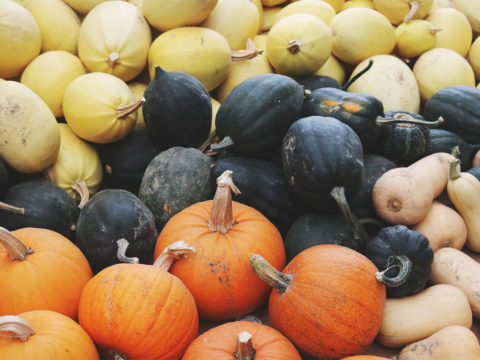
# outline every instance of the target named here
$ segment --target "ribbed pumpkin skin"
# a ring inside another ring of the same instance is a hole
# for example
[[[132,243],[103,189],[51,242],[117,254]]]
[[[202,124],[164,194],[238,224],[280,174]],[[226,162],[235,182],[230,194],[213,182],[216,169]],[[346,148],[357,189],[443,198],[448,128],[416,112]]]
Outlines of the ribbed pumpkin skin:
[[[235,353],[238,336],[241,332],[246,331],[252,335],[252,344],[255,351],[255,359],[276,360],[301,360],[300,355],[293,345],[286,337],[276,330],[268,326],[248,321],[236,321],[223,324],[209,330],[198,337],[190,344],[182,360],[201,360],[205,359],[226,360],[236,360]]]
[[[375,274],[378,270],[366,257],[355,251],[339,245],[317,245],[298,254],[284,269],[283,273],[293,275],[292,280],[287,291],[281,295],[276,289],[272,290],[269,301],[269,314],[272,325],[290,339],[301,351],[322,359],[336,359],[345,356],[362,353],[372,343],[380,328],[384,309],[386,294],[385,287],[376,280]]]
[[[232,201],[233,217],[236,222],[228,233],[224,235],[219,232],[211,232],[208,228],[208,220],[213,201],[209,200],[192,205],[171,218],[160,234],[156,245],[154,257],[158,257],[165,247],[177,241],[182,240],[196,249],[196,253],[175,262],[170,271],[181,279],[192,293],[196,301],[201,319],[217,321],[232,319],[248,314],[258,308],[267,300],[269,288],[253,271],[249,264],[249,255],[259,253],[277,269],[282,269],[285,264],[285,252],[283,243],[279,232],[268,219],[256,210],[248,206]]]
[[[100,349],[115,349],[131,360],[164,360],[179,359],[190,342],[196,337],[198,330],[198,313],[193,299],[187,288],[183,285],[179,279],[162,269],[151,265],[137,264],[117,264],[100,271],[86,286],[80,299],[79,314],[79,322]]]
[[[4,337],[0,337],[0,359],[19,360],[31,359],[42,360],[50,360],[54,359],[59,360],[79,359],[86,360],[98,360],[99,356],[93,342],[85,331],[73,320],[59,313],[47,310],[36,310],[19,314],[20,317],[28,322],[35,331],[34,337],[33,335],[25,342]]]
[[[0,316],[7,315],[16,315],[26,311],[37,310],[52,310],[63,314],[73,319],[77,318],[78,307],[80,295],[83,289],[92,276],[91,270],[86,258],[76,246],[63,236],[53,231],[39,228],[24,228],[12,232],[16,237],[34,250],[33,254],[27,255],[27,259],[23,261],[11,261],[8,256],[4,247],[0,245],[0,288],[8,292],[9,297],[2,297],[0,304]]]

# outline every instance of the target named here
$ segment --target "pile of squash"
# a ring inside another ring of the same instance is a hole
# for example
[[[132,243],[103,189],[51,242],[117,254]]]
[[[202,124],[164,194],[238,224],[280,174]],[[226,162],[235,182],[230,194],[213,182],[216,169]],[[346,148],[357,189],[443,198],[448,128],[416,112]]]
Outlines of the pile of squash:
[[[230,359],[479,360],[480,271],[480,0],[45,0],[0,0],[0,359]]]

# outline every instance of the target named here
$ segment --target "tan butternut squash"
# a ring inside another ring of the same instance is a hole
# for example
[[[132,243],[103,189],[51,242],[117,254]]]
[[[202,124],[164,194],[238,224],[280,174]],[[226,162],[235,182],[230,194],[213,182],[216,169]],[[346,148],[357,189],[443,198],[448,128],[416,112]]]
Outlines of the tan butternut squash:
[[[381,327],[376,339],[384,346],[390,348],[397,348],[425,338],[432,335],[437,331],[445,327],[453,325],[464,326],[470,328],[472,324],[472,312],[466,296],[460,289],[452,285],[444,284],[438,284],[427,288],[416,294],[402,298],[387,298]]]
[[[425,339],[411,344],[402,349],[398,356],[398,360],[456,360],[460,359],[465,360],[476,360],[480,359],[480,346],[476,336],[469,328],[462,326],[449,326],[442,329]]]
[[[433,251],[437,250],[444,247],[450,247],[461,250],[465,244],[467,236],[467,231],[465,223],[462,217],[452,208],[438,201],[434,201],[426,217],[420,222],[412,227],[412,230],[419,232],[426,236]]]

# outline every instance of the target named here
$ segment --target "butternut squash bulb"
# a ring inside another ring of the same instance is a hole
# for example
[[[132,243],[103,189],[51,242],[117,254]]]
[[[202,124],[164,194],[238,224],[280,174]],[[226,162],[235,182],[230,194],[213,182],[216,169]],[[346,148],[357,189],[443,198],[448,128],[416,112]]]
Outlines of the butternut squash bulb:
[[[452,0],[454,7],[465,15],[468,19],[473,29],[476,33],[480,33],[480,0]]]
[[[67,123],[75,134],[85,140],[97,143],[108,143],[120,140],[130,132],[135,125],[137,117],[136,111],[143,103],[145,99],[136,100],[132,92],[124,81],[112,75],[100,72],[93,72],[78,77],[69,84],[64,92],[63,104],[64,116]]]
[[[66,123],[59,123],[61,144],[59,152],[54,164],[45,171],[46,178],[60,187],[68,193],[82,206],[88,201],[90,195],[95,194],[99,189],[103,177],[102,164],[99,155],[94,147],[74,134]]]
[[[35,19],[31,13],[18,3],[10,1],[2,1],[0,8],[0,77],[7,79],[12,79],[19,75],[31,60],[38,56],[41,50],[41,34],[40,29]]]
[[[285,6],[277,13],[275,15],[273,19],[273,24],[274,24],[286,16],[298,13],[306,13],[318,16],[322,20],[328,25],[333,18],[336,14],[335,9],[328,3],[324,1],[312,0],[304,0],[300,1],[293,2]]]
[[[332,51],[332,35],[328,26],[317,16],[305,13],[296,13],[283,18],[273,25],[267,36],[266,55],[276,72],[285,75],[295,77],[300,77],[310,75],[326,62]]]
[[[366,8],[352,8],[340,12],[334,17],[330,23],[330,27],[333,37],[333,42],[332,53],[341,60],[350,64],[356,65],[367,58],[375,55],[384,54],[389,54],[393,51],[396,41],[394,29],[388,19],[380,13],[374,10]]]
[[[423,19],[429,12],[433,2],[433,0],[373,0],[376,10],[386,16],[392,24],[397,25],[403,22],[407,22],[412,19]]]
[[[124,81],[128,81],[133,79],[142,72],[146,65],[149,48],[151,44],[151,33],[150,28],[141,11],[134,5],[124,1],[114,0],[100,4],[90,11],[84,19],[80,28],[78,43],[78,53],[81,60],[91,72],[103,72],[114,75]]]
[[[152,27],[163,32],[174,28],[186,26],[193,26],[198,25],[205,20],[217,4],[218,0],[204,0],[200,1],[196,0],[164,0],[160,1],[156,0],[143,0],[143,14]]]
[[[441,29],[436,27],[431,23],[425,20],[416,19],[399,25],[395,29],[395,33],[397,41],[395,51],[400,57],[409,58],[413,58],[417,57],[426,51],[435,47],[437,43],[437,33],[443,29]]]
[[[468,54],[468,58],[469,62],[471,65],[477,80],[480,80],[480,37],[477,37],[473,42],[469,50]]]
[[[41,98],[25,85],[15,81],[1,81],[0,86],[0,130],[0,157],[15,170],[24,173],[36,173],[42,171],[51,165],[55,160],[59,151],[60,143],[60,134],[58,124],[52,112]],[[2,6],[7,2],[2,1]]]
[[[41,54],[29,63],[23,72],[20,81],[34,91],[45,102],[56,118],[63,116],[63,109],[62,105],[64,92],[69,83],[79,76],[85,74],[86,72],[82,62],[78,57],[66,51],[60,50],[48,51]]]

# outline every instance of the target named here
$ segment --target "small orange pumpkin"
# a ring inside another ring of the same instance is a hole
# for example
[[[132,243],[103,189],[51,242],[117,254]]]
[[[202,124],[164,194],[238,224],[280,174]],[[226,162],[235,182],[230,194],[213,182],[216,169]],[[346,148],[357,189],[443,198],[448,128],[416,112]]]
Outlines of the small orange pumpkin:
[[[239,192],[232,180],[232,171],[227,170],[217,180],[217,191],[213,200],[196,203],[173,216],[162,230],[157,241],[154,257],[157,258],[166,247],[175,242],[182,240],[196,249],[196,253],[175,262],[171,269],[171,273],[179,277],[190,290],[196,301],[201,319],[223,321],[240,317],[253,311],[265,303],[268,297],[269,287],[255,275],[249,264],[250,255],[256,253],[262,254],[276,269],[282,269],[285,264],[285,251],[281,235],[275,226],[263,215],[252,207],[232,201],[231,191]]]
[[[340,245],[322,244],[306,249],[293,258],[282,272],[277,271],[260,256],[252,255],[251,264],[255,272],[273,287],[269,301],[269,314],[272,325],[290,339],[299,349],[307,354],[323,359],[334,359],[363,353],[374,340],[381,326],[386,297],[385,286],[378,282],[375,275],[378,271],[375,265],[363,255],[349,248]]]
[[[79,297],[84,287],[92,276],[91,268],[85,256],[70,240],[55,231],[39,228],[24,228],[10,232],[0,227],[0,288],[3,294],[0,303],[0,316],[7,315],[17,315],[24,312],[34,310],[50,310],[58,312],[73,319],[77,319]]]
[[[94,360],[99,359],[99,355],[93,342],[83,328],[73,320],[66,316],[56,312],[48,310],[35,310],[19,314],[20,315],[16,316],[9,315],[0,317],[0,359],[17,360],[31,359],[42,360],[67,360],[71,359]]]

